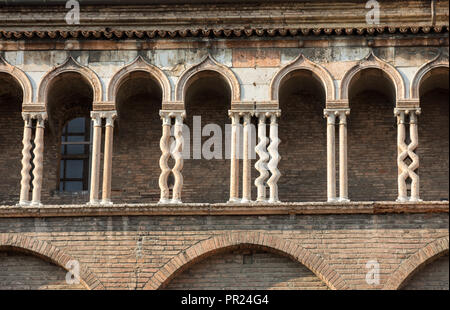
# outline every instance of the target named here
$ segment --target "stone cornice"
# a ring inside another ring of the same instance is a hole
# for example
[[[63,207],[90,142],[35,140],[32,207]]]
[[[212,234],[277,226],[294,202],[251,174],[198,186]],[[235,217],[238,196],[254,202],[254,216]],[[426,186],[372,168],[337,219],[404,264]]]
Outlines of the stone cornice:
[[[383,33],[391,34],[396,33],[402,34],[437,33],[448,32],[448,1],[437,1],[436,14],[432,16],[430,7],[418,0],[409,0],[407,8],[403,2],[391,1],[381,1],[383,12],[380,25],[368,25],[365,20],[367,12],[365,1],[355,2],[331,1],[275,3],[231,5],[227,4],[202,5],[198,4],[182,5],[164,5],[104,6],[83,6],[80,25],[69,25],[65,23],[64,17],[67,10],[62,6],[17,7],[13,6],[0,8],[0,39],[15,40],[35,38],[60,40],[69,38],[84,39],[144,39],[198,37],[209,37],[291,36],[320,35],[375,35]]]
[[[119,204],[111,206],[62,205],[49,205],[38,207],[4,206],[0,206],[0,218],[46,217],[81,217],[104,216],[162,216],[229,215],[306,215],[373,214],[396,214],[403,213],[407,214],[420,213],[449,213],[449,201],[442,202],[436,201],[407,203],[391,202],[361,202],[339,203],[288,203],[266,204],[261,203],[241,204],[226,203],[212,204],[181,204],[177,205],[149,204]]]

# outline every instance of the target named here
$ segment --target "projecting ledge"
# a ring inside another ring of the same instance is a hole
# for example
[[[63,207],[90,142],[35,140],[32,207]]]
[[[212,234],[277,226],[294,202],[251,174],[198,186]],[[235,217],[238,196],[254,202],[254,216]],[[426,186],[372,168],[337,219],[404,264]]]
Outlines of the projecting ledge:
[[[172,205],[167,205],[154,203],[140,204],[117,204],[109,206],[65,205],[46,205],[38,207],[26,206],[0,206],[0,218],[41,217],[73,217],[96,216],[160,216],[213,215],[284,215],[297,214],[301,215],[350,214],[374,214],[397,213],[449,213],[449,201],[400,202],[382,201],[384,202],[365,202],[333,203],[323,202],[279,203],[275,204],[255,203],[244,204],[222,203],[213,204],[203,203],[188,203]]]

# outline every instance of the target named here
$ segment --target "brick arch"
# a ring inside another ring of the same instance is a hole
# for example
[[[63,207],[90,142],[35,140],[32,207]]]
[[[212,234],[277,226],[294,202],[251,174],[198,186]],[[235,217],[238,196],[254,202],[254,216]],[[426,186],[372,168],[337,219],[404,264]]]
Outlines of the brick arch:
[[[437,68],[449,68],[449,63],[448,56],[446,58],[442,52],[442,51],[434,59],[420,67],[416,73],[411,84],[410,93],[411,95],[411,99],[419,99],[420,94],[419,93],[420,87],[424,77],[428,73]]]
[[[103,87],[101,82],[99,78],[94,71],[87,67],[83,66],[70,56],[69,56],[66,61],[62,64],[54,68],[50,71],[45,74],[41,80],[38,89],[38,103],[44,105],[47,110],[47,100],[48,92],[54,78],[63,73],[70,72],[79,73],[88,83],[91,87],[93,92],[93,103],[101,102],[103,97]]]
[[[373,50],[371,53],[346,72],[341,82],[340,93],[340,99],[348,100],[349,87],[351,82],[356,74],[361,71],[367,69],[379,69],[387,75],[392,82],[395,88],[396,94],[396,101],[406,98],[406,90],[404,81],[401,75],[397,69],[393,66],[381,59],[374,55]]]
[[[387,281],[383,289],[388,290],[397,290],[401,288],[412,276],[424,266],[439,257],[448,253],[449,251],[449,236],[438,239],[430,243],[409,257],[407,260],[403,261],[397,269],[390,277]]]
[[[132,72],[145,72],[149,74],[159,85],[162,91],[162,98],[163,102],[169,102],[171,99],[171,85],[169,80],[162,70],[155,66],[149,63],[140,55],[132,61],[132,62],[115,73],[110,82],[108,88],[108,100],[115,103],[117,93],[120,87],[129,77]]]
[[[309,60],[301,53],[297,58],[282,68],[274,77],[271,82],[269,90],[270,91],[269,96],[271,100],[278,102],[279,98],[279,90],[282,82],[289,74],[299,70],[304,70],[309,71],[318,78],[324,88],[326,95],[326,100],[327,102],[335,99],[335,88],[333,79],[330,73],[326,69],[315,63]]]
[[[238,80],[236,76],[232,70],[226,66],[217,62],[209,53],[208,55],[204,57],[200,63],[191,67],[184,72],[179,79],[177,83],[175,93],[176,97],[176,101],[184,103],[188,83],[194,75],[202,71],[211,71],[218,72],[225,80],[228,84],[230,88],[231,92],[231,98],[232,102],[239,102],[241,96],[240,85]]]
[[[8,74],[13,77],[14,80],[21,86],[23,93],[22,105],[27,104],[31,104],[33,97],[33,89],[30,81],[26,74],[21,70],[15,66],[9,64],[0,54],[0,72]]]
[[[143,289],[158,289],[163,287],[169,283],[173,278],[189,267],[201,260],[218,252],[241,245],[249,245],[260,246],[270,251],[281,253],[302,264],[309,269],[331,289],[348,289],[347,285],[340,275],[334,270],[329,265],[322,257],[306,249],[291,241],[264,233],[258,232],[235,232],[212,237],[206,240],[201,241],[180,253],[169,261],[157,272],[153,275],[145,285]]]
[[[54,246],[47,242],[23,235],[4,233],[0,235],[0,250],[9,248],[21,250],[50,261],[55,264],[68,271],[69,271],[65,266],[69,260],[73,260],[73,258],[62,250]],[[80,265],[80,282],[87,288],[92,290],[105,289],[103,285],[99,280],[94,273],[92,273],[86,266]]]

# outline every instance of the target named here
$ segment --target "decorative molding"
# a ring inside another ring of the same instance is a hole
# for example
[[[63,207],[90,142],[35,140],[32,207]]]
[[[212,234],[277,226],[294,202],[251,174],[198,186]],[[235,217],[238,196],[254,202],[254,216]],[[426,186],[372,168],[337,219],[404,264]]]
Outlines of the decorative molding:
[[[192,78],[198,73],[204,71],[213,71],[219,73],[223,77],[230,87],[231,95],[232,102],[236,102],[240,101],[241,96],[240,85],[238,80],[236,76],[232,70],[226,66],[217,62],[209,53],[197,64],[191,67],[184,72],[179,79],[176,88],[176,101],[183,102],[185,101],[185,94],[187,89],[188,83],[192,82]]]
[[[27,75],[21,70],[15,66],[9,64],[0,54],[0,73],[5,73],[12,76],[16,82],[20,85],[23,93],[22,97],[22,106],[27,105],[31,105],[33,98],[33,89],[30,81]]]
[[[108,101],[115,103],[117,93],[123,83],[129,78],[131,73],[136,72],[144,72],[148,73],[159,85],[161,89],[162,93],[162,98],[163,102],[169,102],[171,99],[171,85],[169,80],[163,71],[157,67],[149,63],[140,55],[139,55],[129,64],[117,71],[112,78],[109,84],[108,89]]]
[[[279,101],[279,91],[282,81],[289,77],[290,74],[296,71],[305,70],[310,72],[315,75],[324,88],[326,95],[326,99],[327,101],[335,99],[335,88],[332,76],[326,69],[319,65],[313,62],[308,59],[301,53],[297,58],[285,66],[275,75],[270,84],[270,88],[269,98],[273,101]]]
[[[102,102],[103,90],[102,83],[96,73],[89,68],[80,64],[70,55],[63,64],[55,67],[43,76],[39,85],[38,92],[38,102],[45,103],[47,106],[47,99],[49,88],[54,78],[61,74],[68,72],[72,72],[81,74],[91,86],[93,91],[93,102]]]
[[[444,54],[441,50],[439,54],[434,59],[427,63],[421,66],[416,73],[412,81],[410,91],[410,97],[418,101],[420,99],[419,96],[420,86],[426,74],[437,68],[449,68],[449,62],[448,55],[444,55]]]
[[[348,100],[349,86],[355,75],[363,70],[372,68],[379,69],[386,74],[390,78],[394,85],[396,92],[396,101],[400,100],[405,99],[406,95],[406,90],[404,81],[401,75],[396,68],[383,60],[379,58],[371,51],[364,59],[360,60],[357,64],[347,71],[343,78],[341,82],[340,95],[340,100]]]

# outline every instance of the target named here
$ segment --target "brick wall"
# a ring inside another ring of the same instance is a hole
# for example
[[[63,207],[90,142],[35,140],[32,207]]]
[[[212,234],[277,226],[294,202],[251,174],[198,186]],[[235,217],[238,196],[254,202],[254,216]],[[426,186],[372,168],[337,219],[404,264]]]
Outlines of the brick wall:
[[[298,290],[307,289],[327,289],[326,285],[306,267],[288,258],[258,250],[235,250],[230,253],[218,254],[212,256],[204,260],[185,271],[170,282],[166,289],[170,290],[179,289],[207,289],[228,290],[251,289],[249,290],[288,289]]]
[[[28,254],[9,251],[3,251],[0,248],[0,290],[43,290],[47,289],[52,290],[85,289],[81,284],[67,284],[66,279],[66,271],[59,266],[45,261],[40,258]]]
[[[31,237],[25,243],[41,248],[44,254],[50,248],[30,240],[45,241],[80,262],[81,266],[87,267],[107,289],[121,288],[128,289],[142,289],[152,276],[171,259],[178,255],[189,257],[198,251],[187,251],[202,241],[232,233],[242,232],[246,235],[258,234],[263,241],[246,249],[266,251],[270,248],[277,247],[283,248],[285,241],[293,244],[291,250],[296,246],[308,251],[310,259],[302,263],[314,263],[320,258],[334,271],[338,273],[348,288],[370,289],[375,288],[382,288],[388,279],[406,259],[435,240],[448,238],[448,213],[439,214],[327,215],[196,216],[119,216],[16,218],[0,218],[0,241],[17,236]],[[380,265],[380,285],[370,286],[365,282],[367,270],[366,263],[370,260],[377,260]],[[207,254],[193,262],[201,262],[220,250],[227,255],[232,249],[222,248],[220,243]],[[201,263],[189,272],[204,272]],[[211,264],[222,255],[207,261]],[[260,285],[271,286],[272,282]],[[253,244],[246,240],[244,244]],[[278,256],[276,260],[284,260]]]
[[[441,257],[429,264],[419,271],[404,285],[402,289],[407,290],[449,290],[449,258],[448,254]]]

